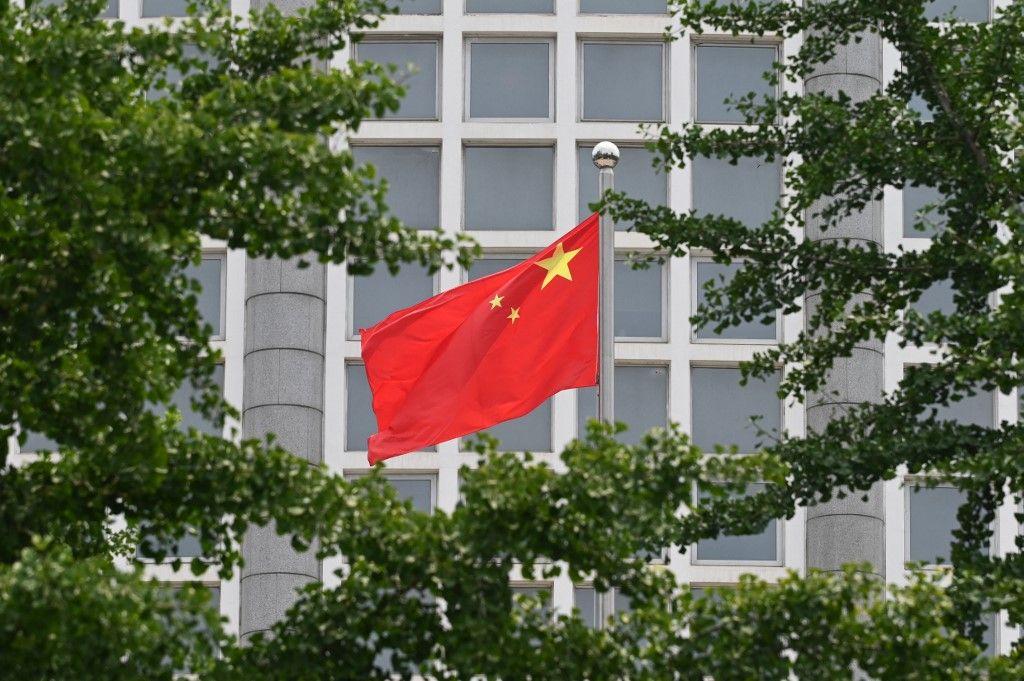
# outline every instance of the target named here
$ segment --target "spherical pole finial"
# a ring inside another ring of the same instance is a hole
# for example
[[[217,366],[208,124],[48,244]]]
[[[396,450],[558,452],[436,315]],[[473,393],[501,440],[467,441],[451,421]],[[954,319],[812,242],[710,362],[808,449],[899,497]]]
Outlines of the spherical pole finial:
[[[620,153],[618,147],[613,143],[609,141],[604,141],[595,145],[592,154],[592,159],[595,166],[599,169],[614,169],[618,163],[620,158]]]

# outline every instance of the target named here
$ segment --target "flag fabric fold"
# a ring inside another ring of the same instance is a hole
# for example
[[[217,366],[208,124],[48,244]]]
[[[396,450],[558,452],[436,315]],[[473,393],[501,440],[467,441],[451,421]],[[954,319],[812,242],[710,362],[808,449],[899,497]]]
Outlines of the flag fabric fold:
[[[360,329],[363,356],[379,431],[368,439],[370,464],[492,427],[498,423],[525,415],[560,390],[596,385],[598,362],[599,217],[595,214],[538,254],[509,269],[473,281],[396,312],[369,329]]]

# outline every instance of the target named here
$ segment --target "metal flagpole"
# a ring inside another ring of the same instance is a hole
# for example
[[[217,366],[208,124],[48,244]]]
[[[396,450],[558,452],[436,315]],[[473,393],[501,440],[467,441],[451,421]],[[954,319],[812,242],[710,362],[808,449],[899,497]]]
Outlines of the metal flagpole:
[[[614,422],[614,279],[614,242],[615,226],[611,216],[606,209],[600,216],[599,350],[598,418],[605,422]],[[600,196],[603,197],[606,192],[614,189],[614,170],[620,158],[620,152],[616,145],[605,140],[594,147],[592,157],[594,165],[598,168]]]

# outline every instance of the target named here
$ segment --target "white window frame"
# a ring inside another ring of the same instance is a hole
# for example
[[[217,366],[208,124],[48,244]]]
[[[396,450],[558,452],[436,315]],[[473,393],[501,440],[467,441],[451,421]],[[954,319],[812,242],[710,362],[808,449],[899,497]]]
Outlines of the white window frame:
[[[664,263],[656,264],[661,270],[661,330],[659,336],[615,336],[614,341],[626,343],[658,343],[665,344],[670,342],[670,330],[669,315],[671,309],[669,303],[670,292],[669,288],[670,282],[669,278],[670,260],[666,259]],[[629,253],[635,251],[618,250],[615,255],[615,262],[627,262]]]
[[[772,519],[776,524],[775,540],[776,552],[776,560],[731,560],[702,559],[697,556],[698,541],[689,546],[690,564],[694,566],[747,566],[780,567],[785,566],[785,553],[784,530],[785,519],[781,518]],[[693,486],[693,496],[695,505],[699,504],[699,490],[695,482]],[[767,484],[765,480],[750,482],[749,484]],[[719,537],[706,539],[706,541],[713,541]],[[725,480],[721,484],[727,484]]]
[[[464,83],[463,102],[463,118],[464,122],[521,123],[554,122],[556,105],[555,96],[556,58],[555,37],[493,36],[488,34],[486,37],[472,36],[465,38],[463,52]],[[472,48],[473,44],[546,44],[548,48],[548,115],[544,117],[472,117],[470,109],[472,81]],[[463,146],[469,146],[463,139]]]
[[[691,172],[689,173],[690,177],[691,210],[696,211],[696,175],[691,156],[689,165]],[[776,204],[782,203],[785,198],[785,165],[780,158],[780,167],[778,191],[779,199]],[[764,225],[760,225],[753,227],[746,228],[751,231],[757,231]],[[711,260],[708,256],[696,256]],[[756,158],[749,156],[744,156],[740,158]],[[717,124],[711,124],[703,123],[703,125],[719,125]],[[705,157],[709,159],[715,157]]]
[[[202,249],[201,260],[220,260],[221,264],[220,275],[219,302],[219,319],[220,333],[212,335],[210,341],[226,341],[226,336],[227,314],[226,315],[227,301],[227,278],[228,260],[226,251],[223,249]]]
[[[479,141],[462,139],[462,175],[460,185],[460,231],[464,233],[477,234],[494,234],[523,232],[554,235],[557,231],[558,189],[558,159],[559,151],[555,140],[540,142],[518,142],[510,143],[504,140]],[[552,229],[515,230],[497,229],[468,229],[466,225],[467,213],[467,194],[465,189],[467,176],[466,151],[471,148],[551,149],[552,177],[553,184],[552,191],[551,211],[552,215]]]
[[[435,49],[435,81],[434,116],[426,118],[394,115],[378,118],[372,115],[368,117],[367,121],[387,123],[440,121],[442,113],[443,51],[442,35],[381,34],[375,32],[353,46],[353,56],[356,61],[360,61],[359,52],[359,46],[367,44],[433,44]],[[364,146],[399,146],[395,145],[364,144]],[[407,143],[406,146],[414,146]]]
[[[573,591],[572,595],[573,597],[572,606],[573,610],[578,610],[582,613],[576,600],[576,589],[593,589],[595,596],[595,604],[596,608],[595,617],[595,630],[605,630],[608,625],[608,620],[617,614],[619,614],[615,607],[615,596],[619,589],[613,587],[606,591],[602,592],[597,590],[591,581],[572,584]]]
[[[913,487],[919,487],[923,489],[937,489],[941,488],[952,489],[959,489],[953,483],[943,482],[930,486],[923,484],[933,477],[926,475],[906,475],[901,482],[904,510],[903,564],[905,568],[911,563],[917,563],[910,559],[911,537],[911,500]],[[997,513],[997,519],[990,525],[991,535],[989,543],[989,550],[987,555],[991,557],[997,555],[997,544],[998,536],[997,529],[998,517]],[[953,568],[951,563],[927,563],[923,565],[923,569],[929,571],[949,570]]]
[[[436,149],[438,153],[438,203],[437,226],[443,225],[441,214],[441,207],[444,188],[443,183],[444,145],[440,139],[425,140],[391,139],[378,140],[374,139],[353,139],[349,144],[350,153],[359,148],[386,148],[390,149],[402,147],[417,149]],[[373,122],[399,122],[395,119],[377,119]],[[427,119],[407,119],[410,121],[427,122]],[[433,229],[416,230],[420,232],[432,233]],[[383,179],[379,172],[378,179]]]
[[[668,44],[662,40],[617,38],[605,38],[578,38],[577,43],[577,122],[622,123],[664,123],[668,121],[669,98],[670,94],[668,84],[671,80]],[[588,118],[585,114],[585,49],[586,45],[621,45],[660,46],[662,53],[661,118],[656,119],[634,119]]]
[[[771,346],[779,344],[782,340],[783,328],[783,315],[781,309],[776,309],[775,337],[771,339],[735,338],[698,338],[696,327],[690,324],[690,342],[694,344],[729,345]],[[690,306],[688,318],[695,314],[699,301],[700,288],[698,284],[698,263],[705,263],[718,264],[709,256],[693,255],[691,259],[690,268]],[[732,262],[742,264],[748,260],[736,259]]]
[[[361,336],[358,331],[354,326],[355,297],[354,292],[356,278],[365,278],[365,276],[358,277],[346,272],[346,340],[353,340],[357,341],[361,340]],[[438,272],[430,276],[432,293],[430,297],[436,296],[439,291],[439,281]],[[379,263],[376,267],[386,269],[385,263]],[[360,360],[357,364],[363,364]]]
[[[750,49],[755,48],[763,49],[769,47],[775,50],[775,63],[782,63],[784,58],[782,42],[778,39],[722,36],[691,37],[690,54],[690,122],[706,125],[717,126],[749,126],[745,121],[732,121],[698,120],[697,115],[698,98],[697,85],[697,52],[700,47],[729,47]],[[781,95],[783,74],[779,73],[780,80],[774,87],[774,97],[777,101]]]
[[[438,476],[437,472],[424,471],[422,472],[414,470],[409,471],[393,469],[382,473],[381,477],[390,481],[398,479],[412,481],[428,481],[430,484],[430,507],[427,515],[433,515],[438,507]],[[344,479],[349,482],[368,477],[370,471],[362,470],[364,471],[345,472]]]

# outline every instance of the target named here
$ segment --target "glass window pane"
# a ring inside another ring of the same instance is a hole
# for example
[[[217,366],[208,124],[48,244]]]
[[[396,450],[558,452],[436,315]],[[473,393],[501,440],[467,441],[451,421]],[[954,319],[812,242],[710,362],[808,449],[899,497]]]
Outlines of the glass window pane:
[[[189,264],[185,271],[186,276],[197,280],[202,288],[198,296],[197,305],[200,316],[203,322],[210,325],[213,329],[212,336],[217,337],[223,337],[222,319],[222,271],[224,263],[224,259],[220,257],[204,257],[198,267]]]
[[[377,432],[377,423],[372,407],[372,396],[369,386],[364,365],[358,364],[346,365],[346,450],[353,451],[366,451],[368,438]]]
[[[596,592],[594,588],[589,586],[578,586],[574,588],[574,607],[578,609],[580,618],[588,628],[593,629],[597,628],[598,624],[598,610],[597,605],[598,601]]]
[[[917,93],[914,93],[908,103],[908,108],[913,111],[918,113],[923,121],[930,121],[934,120],[934,111],[921,94]]]
[[[59,447],[58,443],[46,436],[40,433],[29,431],[27,434],[25,443],[20,448],[20,453],[31,453],[45,451],[57,451]]]
[[[145,18],[148,17],[161,17],[165,16],[178,17],[187,16],[188,12],[189,0],[142,0],[141,16]],[[196,8],[200,10],[199,14],[203,13],[200,8]]]
[[[909,506],[908,521],[909,543],[907,561],[919,561],[929,564],[943,564],[949,562],[953,537],[953,531],[960,526],[956,516],[959,508],[966,500],[966,494],[958,489],[947,487],[926,488],[914,484],[910,489],[908,499]]]
[[[668,368],[663,366],[617,366],[615,373],[615,420],[626,423],[629,429],[620,435],[620,440],[625,444],[635,444],[640,442],[645,434],[654,427],[667,427]]]
[[[392,215],[413,229],[434,229],[439,225],[440,169],[440,147],[400,146],[372,146],[358,145],[351,148],[354,157],[359,163],[374,165],[380,178],[388,181],[387,204]]]
[[[185,44],[182,49],[182,58],[190,60],[200,60],[212,68],[216,63],[212,57],[200,50],[198,46],[193,44]],[[182,82],[185,74],[190,74],[196,71],[195,67],[190,65],[184,73],[176,67],[169,68],[164,75],[167,87],[173,89]],[[147,92],[146,99],[152,101],[162,99],[168,95],[168,89],[157,87],[154,83]]]
[[[624,193],[633,198],[643,200],[653,207],[667,205],[667,175],[652,166],[653,154],[643,147],[620,147],[620,160],[615,171],[616,190]],[[598,172],[592,161],[593,144],[578,147],[578,217],[581,222],[592,213],[588,206],[599,200],[598,179]],[[632,224],[623,222],[616,224],[616,231],[626,231]]]
[[[925,5],[925,17],[930,20],[939,20],[944,19],[951,15],[958,20],[972,22],[984,22],[990,20],[990,13],[989,0],[933,0]]]
[[[550,42],[474,42],[470,44],[469,118],[537,118],[546,119],[550,117],[549,80]]]
[[[433,492],[433,480],[428,478],[395,477],[387,477],[388,482],[394,487],[399,498],[410,501],[414,509],[423,513],[430,513],[434,507]]]
[[[398,111],[385,113],[384,118],[407,119],[425,119],[429,120],[437,118],[437,77],[438,45],[437,41],[421,42],[397,41],[393,42],[377,41],[369,41],[357,45],[358,58],[363,61],[369,61],[384,65],[393,64],[399,69],[391,78],[402,84],[407,89]]]
[[[938,190],[932,187],[907,185],[903,190],[903,236],[909,238],[930,238],[939,234],[946,226],[947,218],[934,207],[922,212],[925,207],[932,204],[940,204],[945,200]]]
[[[554,0],[466,0],[466,13],[554,13]]]
[[[580,14],[667,14],[667,0],[580,0]]]
[[[576,389],[577,401],[577,437],[582,439],[586,436],[587,430],[587,422],[591,419],[596,419],[598,415],[597,394],[597,388],[595,387]]]
[[[369,328],[393,313],[428,299],[434,295],[434,279],[426,268],[412,263],[402,264],[398,274],[392,275],[382,264],[370,275],[353,277],[352,312],[352,333],[358,333],[360,329]]]
[[[98,16],[102,18],[117,18],[119,11],[119,0],[108,0],[105,7],[101,11]],[[42,6],[64,5],[65,0],[43,0],[39,4]]]
[[[724,535],[714,539],[700,540],[694,548],[694,558],[699,561],[754,561],[775,562],[779,561],[778,550],[778,522],[772,519],[761,533],[747,535]],[[754,495],[762,492],[766,485],[762,483],[751,483],[746,486],[746,495]]]
[[[177,390],[172,397],[171,404],[177,408],[182,416],[179,426],[183,431],[194,427],[200,432],[210,435],[218,436],[222,434],[222,427],[218,419],[210,419],[204,416],[192,406],[192,399],[198,395],[195,387],[186,380]],[[213,374],[213,381],[223,395],[224,377],[224,366],[221,364],[216,367]],[[154,411],[158,414],[166,413],[164,408],[156,407]]]
[[[696,367],[691,370],[692,410],[692,437],[695,445],[710,452],[716,444],[725,447],[735,445],[739,452],[749,453],[758,450],[761,443],[767,443],[781,434],[781,402],[777,394],[781,376],[777,373],[766,380],[751,379],[747,385],[740,386],[741,373],[738,368],[712,368]],[[751,417],[759,417],[755,425]],[[764,437],[758,431],[768,431]]]
[[[583,119],[588,120],[637,121],[660,121],[664,119],[663,92],[664,45],[660,44],[618,43],[583,43]]]
[[[465,229],[471,230],[553,230],[554,162],[554,149],[550,147],[466,147],[464,162]]]
[[[700,339],[733,339],[774,340],[777,336],[776,323],[763,324],[758,319],[727,327],[720,333],[716,333],[711,325],[701,328],[695,328],[695,338]],[[695,290],[697,305],[702,305],[707,301],[706,287],[709,282],[715,282],[715,288],[723,288],[743,266],[742,262],[728,265],[707,261],[695,261]]]
[[[626,261],[616,261],[614,274],[615,282],[614,292],[615,304],[615,336],[626,338],[661,338],[663,334],[662,319],[662,308],[664,272],[662,264],[655,263],[646,269],[633,269]]]
[[[729,160],[699,156],[692,159],[693,191],[694,208],[698,215],[719,215],[739,221],[750,229],[759,228],[770,219],[781,194],[782,168],[778,161],[770,163],[760,158],[748,157],[740,158],[736,165],[729,164]]]
[[[443,0],[392,0],[388,4],[397,9],[396,13],[403,14],[440,15],[442,12]]]
[[[945,420],[953,421],[961,425],[975,425],[985,427],[992,427],[994,422],[994,397],[992,392],[980,391],[974,395],[965,397],[957,402],[950,401],[947,406],[936,406],[936,419]],[[927,410],[924,415],[929,415],[931,410]]]
[[[952,281],[947,279],[935,282],[921,293],[920,298],[909,306],[924,317],[933,312],[940,312],[946,315],[955,314],[954,292]]]
[[[552,414],[551,400],[549,399],[524,416],[501,423],[483,431],[500,441],[500,451],[552,452],[551,425]]]
[[[136,556],[141,558],[158,550],[162,550],[169,558],[191,558],[203,556],[202,548],[198,536],[188,532],[175,539],[161,543],[145,526],[139,530],[141,534]]]
[[[469,269],[468,276],[469,282],[510,268],[522,262],[525,258],[511,257],[502,257],[498,258],[484,257],[473,261]]]
[[[737,100],[752,92],[757,94],[757,101],[775,97],[775,87],[764,80],[763,75],[772,70],[777,56],[776,48],[769,46],[759,47],[712,45],[698,45],[695,49],[695,81],[696,121],[701,122],[741,123],[746,121],[742,113],[725,100]]]
[[[519,596],[531,598],[535,598],[540,595],[543,595],[543,605],[539,611],[543,614],[550,614],[552,605],[552,587],[548,586],[528,586],[514,585],[510,587],[514,600]]]

